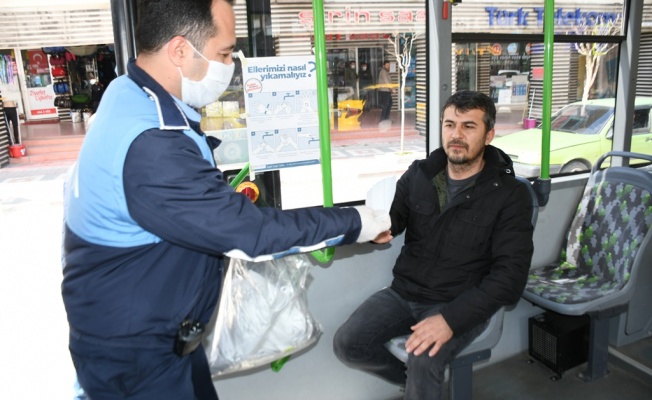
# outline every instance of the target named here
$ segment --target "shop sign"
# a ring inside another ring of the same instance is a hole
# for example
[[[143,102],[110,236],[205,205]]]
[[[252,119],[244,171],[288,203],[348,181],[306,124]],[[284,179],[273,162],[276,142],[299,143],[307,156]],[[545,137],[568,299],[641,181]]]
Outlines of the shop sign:
[[[512,60],[529,59],[531,52],[531,45],[527,43],[522,54],[519,53],[519,52],[517,43],[512,43],[507,46],[507,54],[504,54],[503,46],[499,43],[494,43],[494,44],[483,46],[479,46],[475,49],[463,48],[457,48],[455,52],[457,56],[467,55],[484,55],[485,52],[490,54],[494,58],[502,60]]]
[[[29,103],[30,115],[33,119],[47,117],[58,114],[57,110],[54,106],[54,100],[55,96],[51,86],[46,87],[32,88],[27,88],[28,99]]]
[[[324,36],[326,41],[340,41],[363,40],[378,40],[382,39],[385,40],[390,38],[392,34],[382,33],[362,33],[344,34],[337,33],[333,34],[325,34]]]
[[[485,7],[485,10],[488,14],[488,19],[489,26],[528,26],[528,18],[535,18],[537,26],[543,25],[544,7],[535,7],[530,11],[526,11],[521,7],[514,11],[495,7]],[[555,25],[562,26],[575,26],[582,25],[593,26],[597,21],[612,22],[619,18],[621,14],[613,12],[604,12],[592,11],[584,12],[580,7],[572,11],[567,11],[560,7],[556,10],[554,20]]]
[[[350,26],[351,24],[356,25],[404,23],[425,23],[427,14],[424,9],[412,11],[408,10],[362,10],[364,9],[352,10],[348,5],[342,10],[329,10],[325,12],[325,24],[332,25],[343,25]],[[307,29],[313,30],[313,15],[312,11],[300,11],[298,14],[299,22]]]

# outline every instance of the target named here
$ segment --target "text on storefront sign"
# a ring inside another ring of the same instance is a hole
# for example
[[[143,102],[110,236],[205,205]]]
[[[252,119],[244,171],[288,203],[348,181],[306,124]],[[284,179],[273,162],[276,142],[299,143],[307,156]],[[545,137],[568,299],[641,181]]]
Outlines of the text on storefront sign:
[[[386,10],[377,11],[351,10],[348,5],[343,11],[327,11],[325,15],[325,23],[332,24],[368,24],[373,22],[382,23],[392,23],[397,22],[399,23],[426,22],[426,10],[409,11],[405,10],[398,11]],[[312,28],[313,24],[313,15],[312,11],[301,11],[299,14],[299,22],[307,28]]]
[[[528,18],[531,13],[535,14],[537,25],[543,25],[544,7],[535,7],[532,12],[526,11],[521,7],[514,11],[507,10],[496,7],[485,7],[485,11],[487,11],[489,19],[489,26],[528,26]],[[555,13],[555,25],[564,26],[586,25],[591,26],[599,22],[611,22],[615,21],[619,18],[620,14],[611,12],[598,12],[594,11],[584,12],[579,7],[572,11],[567,11],[562,8],[558,8]]]

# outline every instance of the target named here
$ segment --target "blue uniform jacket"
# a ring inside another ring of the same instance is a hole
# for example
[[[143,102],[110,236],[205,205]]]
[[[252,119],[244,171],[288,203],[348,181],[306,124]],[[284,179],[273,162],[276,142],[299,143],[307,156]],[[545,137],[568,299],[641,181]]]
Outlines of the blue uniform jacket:
[[[256,208],[246,196],[236,192],[226,183],[220,170],[216,168],[211,147],[199,127],[200,115],[167,92],[131,60],[128,67],[128,75],[115,79],[106,90],[94,121],[85,138],[76,167],[71,170],[65,188],[62,295],[72,331],[98,342],[121,346],[146,346],[169,345],[183,319],[189,316],[207,323],[216,305],[220,291],[224,252],[237,248],[251,257],[283,251],[296,246],[310,246],[330,239],[332,243],[347,244],[355,241],[361,230],[359,214],[353,209],[306,209],[285,211]]]

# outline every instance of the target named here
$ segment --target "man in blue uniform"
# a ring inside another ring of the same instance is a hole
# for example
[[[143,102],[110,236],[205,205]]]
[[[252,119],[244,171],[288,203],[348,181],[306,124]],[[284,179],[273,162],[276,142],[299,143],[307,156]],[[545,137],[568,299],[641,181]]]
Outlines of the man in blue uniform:
[[[389,228],[389,218],[376,218],[369,208],[292,210],[258,209],[243,195],[232,191],[215,165],[212,149],[219,143],[205,136],[199,128],[200,115],[194,110],[215,101],[228,86],[234,68],[231,56],[235,43],[233,0],[142,0],[136,36],[140,57],[129,62],[128,75],[114,79],[107,89],[83,145],[78,162],[66,181],[62,293],[70,327],[69,346],[80,384],[91,399],[217,399],[204,351],[199,343],[202,329],[215,309],[221,286],[223,256],[232,251],[252,257],[284,251],[293,247],[326,242],[333,245],[370,241]]]
[[[366,300],[337,331],[334,338],[334,352],[344,363],[405,387],[405,399],[413,400],[440,399],[446,365],[485,328],[486,322],[501,306],[516,303],[524,290],[533,251],[530,197],[526,189],[514,176],[512,162],[504,152],[490,145],[495,133],[494,126],[496,110],[492,100],[481,92],[461,91],[451,96],[442,109],[442,147],[432,152],[428,158],[415,161],[398,181],[390,213],[392,222],[391,233],[376,241],[386,243],[394,235],[405,232],[405,242],[393,269],[394,278],[391,286],[376,293]],[[409,334],[405,349],[409,354],[406,365],[393,356],[384,346],[391,338]]]

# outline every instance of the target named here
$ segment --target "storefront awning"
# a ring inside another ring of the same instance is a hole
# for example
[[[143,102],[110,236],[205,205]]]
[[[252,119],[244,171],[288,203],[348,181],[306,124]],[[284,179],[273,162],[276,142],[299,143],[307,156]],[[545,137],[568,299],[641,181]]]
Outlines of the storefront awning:
[[[65,1],[21,0],[21,2],[0,2],[0,48],[19,48],[24,49],[54,46],[72,46],[107,43],[113,43],[113,31],[109,1]]]

